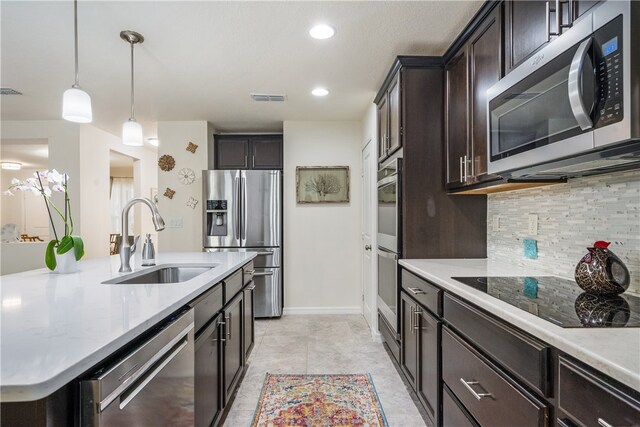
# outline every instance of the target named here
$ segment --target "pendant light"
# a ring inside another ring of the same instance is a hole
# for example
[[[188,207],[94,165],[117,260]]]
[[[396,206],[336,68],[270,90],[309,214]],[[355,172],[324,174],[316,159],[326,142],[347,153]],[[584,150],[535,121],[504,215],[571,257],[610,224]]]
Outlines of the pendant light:
[[[63,110],[62,115],[63,119],[73,122],[80,123],[90,123],[92,119],[91,97],[79,86],[78,47],[77,0],[74,0],[74,28],[75,50],[75,82],[70,89],[66,90],[63,95]]]
[[[123,124],[122,132],[123,144],[133,146],[143,146],[143,133],[142,126],[135,120],[134,113],[134,45],[144,41],[144,37],[140,34],[136,32],[127,30],[120,33],[120,37],[125,41],[130,44],[131,50],[131,114],[129,120]]]

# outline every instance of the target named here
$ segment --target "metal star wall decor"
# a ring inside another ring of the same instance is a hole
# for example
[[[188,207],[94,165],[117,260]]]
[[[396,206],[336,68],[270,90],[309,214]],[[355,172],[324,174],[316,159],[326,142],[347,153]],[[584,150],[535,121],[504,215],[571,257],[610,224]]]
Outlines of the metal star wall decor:
[[[189,142],[186,148],[186,150],[192,152],[190,153],[195,154],[196,151],[198,147],[199,146],[191,142]]]
[[[198,204],[198,200],[192,197],[189,197],[188,201],[186,202],[186,206],[191,207],[189,208],[195,209],[197,204]]]
[[[168,198],[172,200],[176,192],[173,190],[167,187],[163,195]]]

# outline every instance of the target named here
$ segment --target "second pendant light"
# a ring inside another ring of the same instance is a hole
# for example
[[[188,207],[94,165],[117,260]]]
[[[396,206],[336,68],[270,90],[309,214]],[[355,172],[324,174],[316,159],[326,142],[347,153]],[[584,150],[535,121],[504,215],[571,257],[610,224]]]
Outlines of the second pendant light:
[[[140,34],[134,31],[127,30],[120,32],[120,37],[125,41],[130,44],[131,50],[131,114],[129,119],[123,124],[122,133],[123,144],[133,146],[143,146],[143,133],[142,126],[135,120],[134,111],[134,45],[144,41],[144,37]]]

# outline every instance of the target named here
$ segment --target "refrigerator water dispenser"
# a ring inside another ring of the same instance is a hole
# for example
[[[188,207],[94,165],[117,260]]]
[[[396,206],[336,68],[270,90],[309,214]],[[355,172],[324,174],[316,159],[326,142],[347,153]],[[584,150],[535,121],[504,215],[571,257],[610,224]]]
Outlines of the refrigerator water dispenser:
[[[227,227],[227,200],[207,200],[206,204],[207,208],[206,212],[207,218],[207,235],[212,236],[226,236],[228,232]]]

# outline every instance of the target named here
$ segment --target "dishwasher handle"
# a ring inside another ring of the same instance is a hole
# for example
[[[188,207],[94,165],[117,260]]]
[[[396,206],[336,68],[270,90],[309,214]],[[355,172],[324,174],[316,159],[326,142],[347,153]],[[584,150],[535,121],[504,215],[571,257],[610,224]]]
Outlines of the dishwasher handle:
[[[168,364],[188,345],[188,336],[185,335],[174,347],[163,355],[161,357],[150,369],[140,375],[136,381],[126,390],[121,395],[119,408],[123,409],[135,398],[137,394],[141,392],[147,384],[153,380],[164,368]]]

